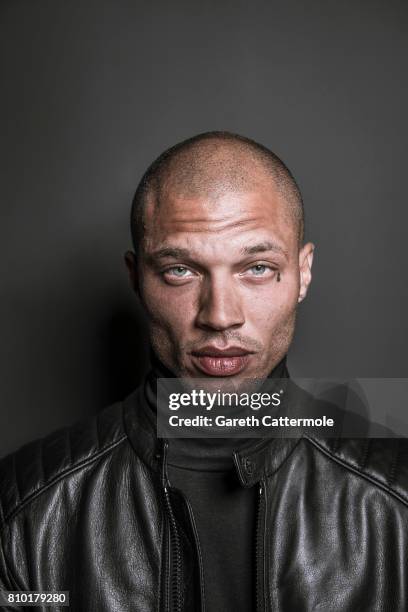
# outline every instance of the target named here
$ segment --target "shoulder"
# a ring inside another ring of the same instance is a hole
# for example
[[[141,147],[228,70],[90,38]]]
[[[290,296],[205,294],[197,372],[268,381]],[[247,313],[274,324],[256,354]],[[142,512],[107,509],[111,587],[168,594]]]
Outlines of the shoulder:
[[[307,436],[308,441],[323,453],[331,460],[336,462],[344,468],[367,480],[386,491],[408,506],[408,438],[373,438],[361,439],[341,438],[319,439]]]
[[[106,408],[94,417],[55,432],[42,439],[31,442],[13,453],[0,460],[0,516],[1,522],[6,521],[18,511],[24,505],[60,480],[98,460],[102,456],[109,453],[127,438],[123,425],[122,408],[122,403],[118,402]]]

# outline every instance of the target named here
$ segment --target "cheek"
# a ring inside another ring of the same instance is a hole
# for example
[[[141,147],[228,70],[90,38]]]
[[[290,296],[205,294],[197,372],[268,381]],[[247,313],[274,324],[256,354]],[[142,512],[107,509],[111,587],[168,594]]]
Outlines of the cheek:
[[[295,277],[275,284],[271,287],[260,287],[258,291],[252,292],[246,296],[246,309],[247,318],[257,327],[266,326],[271,328],[278,326],[292,316],[297,306],[298,292],[298,288]]]
[[[151,322],[151,324],[166,327],[177,332],[188,326],[190,321],[193,317],[195,300],[191,293],[179,287],[175,290],[154,278],[147,276],[144,281],[142,288],[143,301]]]

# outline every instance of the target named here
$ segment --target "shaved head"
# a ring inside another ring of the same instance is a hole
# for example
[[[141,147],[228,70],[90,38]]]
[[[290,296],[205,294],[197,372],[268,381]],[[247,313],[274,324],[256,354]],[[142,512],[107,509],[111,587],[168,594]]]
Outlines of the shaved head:
[[[131,282],[149,319],[149,331],[153,350],[163,364],[178,377],[231,377],[239,383],[245,379],[265,378],[287,353],[294,333],[297,306],[306,296],[311,279],[314,244],[303,244],[303,207],[300,192],[290,172],[276,155],[262,145],[241,136],[225,132],[211,132],[198,135],[167,150],[148,168],[137,189],[132,206],[132,235],[136,252],[128,251],[124,256]]]
[[[253,140],[228,132],[206,132],[177,144],[164,152],[151,164],[140,181],[134,197],[131,214],[131,230],[135,251],[137,252],[143,240],[146,221],[146,209],[159,210],[162,202],[170,196],[176,196],[185,199],[196,197],[203,198],[213,201],[229,193],[243,193],[256,191],[258,187],[268,185],[282,203],[285,213],[293,224],[300,244],[303,240],[304,226],[304,217],[302,197],[294,178],[283,162],[271,151]]]

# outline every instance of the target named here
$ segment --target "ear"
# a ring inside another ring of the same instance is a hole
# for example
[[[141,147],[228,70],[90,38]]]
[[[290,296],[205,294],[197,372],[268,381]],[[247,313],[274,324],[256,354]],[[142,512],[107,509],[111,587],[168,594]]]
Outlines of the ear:
[[[311,270],[313,261],[313,256],[315,245],[309,242],[303,246],[299,253],[299,262],[300,284],[299,291],[298,302],[300,302],[306,297],[309,285],[310,285],[312,278]]]
[[[124,255],[125,264],[128,270],[129,275],[130,283],[134,291],[139,295],[139,286],[138,269],[136,255],[133,251],[127,251]]]

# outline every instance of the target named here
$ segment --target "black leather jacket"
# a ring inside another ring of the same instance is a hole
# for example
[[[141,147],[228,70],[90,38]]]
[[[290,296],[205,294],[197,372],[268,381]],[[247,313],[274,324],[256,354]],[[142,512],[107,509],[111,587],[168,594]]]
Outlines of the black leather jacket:
[[[181,494],[169,487],[165,477],[165,450],[141,407],[145,397],[141,387],[122,403],[111,406],[88,423],[66,429],[28,445],[0,461],[1,533],[0,590],[70,591],[71,608],[76,612],[152,612],[181,610],[192,612],[206,609],[199,544],[191,507]],[[405,440],[389,439],[356,440],[346,439],[318,440],[308,436],[295,439],[258,440],[250,453],[234,455],[235,466],[241,485],[258,487],[258,509],[256,531],[256,559],[247,560],[256,575],[256,611],[393,612],[408,610],[408,447]]]

